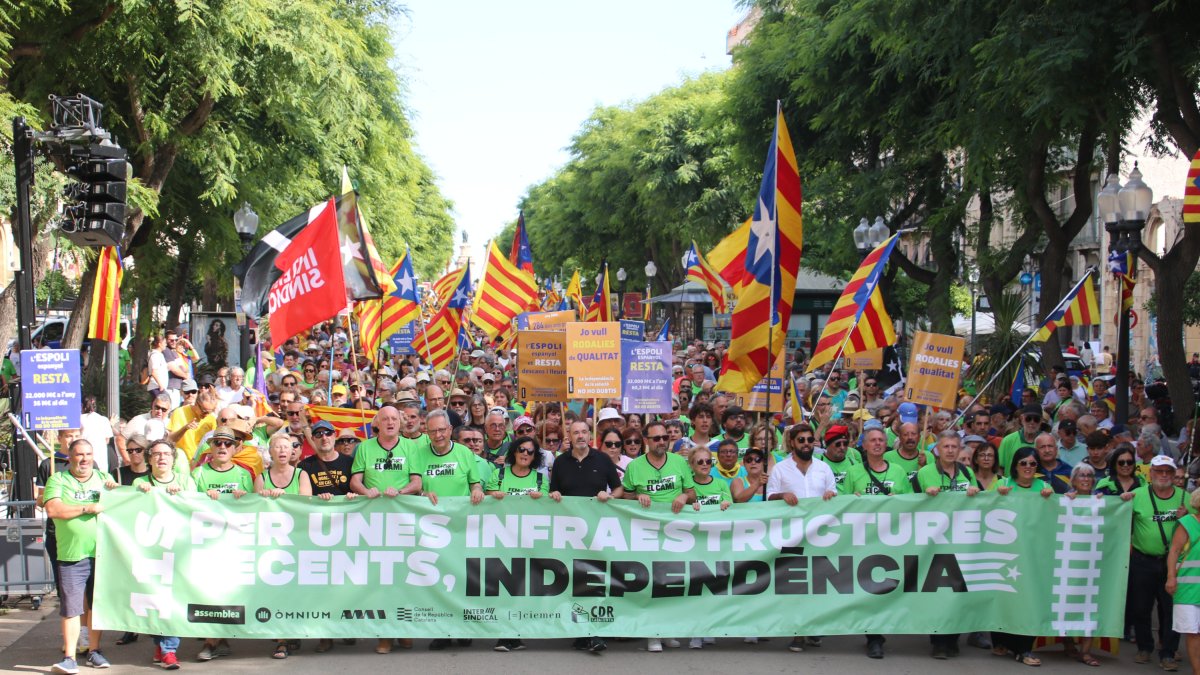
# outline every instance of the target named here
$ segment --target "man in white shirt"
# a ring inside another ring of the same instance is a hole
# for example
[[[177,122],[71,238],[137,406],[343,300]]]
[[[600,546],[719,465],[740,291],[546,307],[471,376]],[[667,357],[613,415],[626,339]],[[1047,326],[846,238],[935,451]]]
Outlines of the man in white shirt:
[[[167,420],[171,409],[171,399],[168,394],[162,393],[155,397],[152,402],[150,411],[134,417],[127,422],[124,429],[125,438],[138,434],[145,436],[148,441],[154,441],[165,437]]]
[[[109,419],[96,412],[96,396],[89,395],[84,397],[82,404],[81,425],[81,437],[89,441],[93,449],[92,461],[95,469],[105,473],[109,472],[109,441],[114,435],[112,425]]]

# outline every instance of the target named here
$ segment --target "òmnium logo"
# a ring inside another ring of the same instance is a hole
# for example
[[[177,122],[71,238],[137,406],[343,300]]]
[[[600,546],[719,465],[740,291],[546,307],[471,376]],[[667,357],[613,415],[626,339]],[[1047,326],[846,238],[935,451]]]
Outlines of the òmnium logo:
[[[496,608],[465,608],[463,611],[463,620],[470,622],[497,622]]]
[[[265,607],[261,607],[256,610],[255,617],[260,623],[264,623],[268,622],[271,618],[271,610]]]
[[[344,609],[341,614],[341,620],[363,619],[372,620],[386,620],[387,616],[386,610],[382,609]]]
[[[411,622],[413,619],[413,612],[411,608],[396,608],[396,621]]]
[[[195,623],[228,624],[240,625],[245,623],[245,606],[194,604],[187,604],[187,611],[188,622]]]

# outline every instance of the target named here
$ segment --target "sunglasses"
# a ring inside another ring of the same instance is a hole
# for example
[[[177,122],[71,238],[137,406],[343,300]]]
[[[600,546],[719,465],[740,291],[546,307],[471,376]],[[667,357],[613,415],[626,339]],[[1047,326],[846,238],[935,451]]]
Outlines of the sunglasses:
[[[165,413],[169,412],[170,409],[166,407],[155,406],[153,407],[154,411]]]
[[[314,438],[322,438],[332,436],[335,434],[332,430],[322,429],[312,433]]]
[[[1115,463],[1119,466],[1131,466],[1135,465],[1135,461],[1131,460],[1119,460]]]
[[[237,445],[234,441],[232,441],[221,439],[223,440],[217,440],[212,443],[213,447],[233,447]]]
[[[830,444],[830,447],[845,447],[848,445],[848,441],[844,440],[838,440]]]
[[[762,458],[755,456],[748,456],[743,458],[743,464],[756,463],[761,463],[763,462]]]
[[[297,417],[301,415],[301,411],[288,411],[287,414],[290,417]]]
[[[605,441],[604,444],[605,447],[613,448],[617,448],[621,447],[622,443],[618,441],[616,442],[609,441]]]
[[[146,451],[142,448],[138,447],[131,447],[127,446],[127,452],[132,453],[143,453]]]
[[[707,459],[698,459],[694,460],[697,465],[702,466],[710,466],[713,464],[713,460],[711,458]]]
[[[343,445],[356,443],[358,439],[350,438],[340,438],[336,441],[335,445]]]
[[[635,446],[641,444],[641,441],[637,439],[627,439],[624,441],[624,445],[629,446]]]
[[[1020,467],[1037,467],[1038,463],[1035,461],[1026,460],[1028,461],[1021,461],[1016,464]]]
[[[516,450],[516,454],[527,454],[532,455],[536,452],[532,447],[522,446]]]
[[[1043,419],[1039,416],[1028,415],[1023,417],[1024,421],[1031,422],[1039,422]]]
[[[561,442],[561,438],[555,437],[549,437],[544,439],[543,443],[548,445],[557,444]]]
[[[795,442],[810,444],[815,443],[815,437],[811,436],[803,436],[805,437],[798,436],[793,439],[794,443]]]
[[[656,442],[661,442],[666,440],[670,437],[667,435],[656,435],[652,436],[646,436],[645,439]]]
[[[302,444],[299,442],[293,441],[292,444],[293,449],[298,449],[302,447]]]

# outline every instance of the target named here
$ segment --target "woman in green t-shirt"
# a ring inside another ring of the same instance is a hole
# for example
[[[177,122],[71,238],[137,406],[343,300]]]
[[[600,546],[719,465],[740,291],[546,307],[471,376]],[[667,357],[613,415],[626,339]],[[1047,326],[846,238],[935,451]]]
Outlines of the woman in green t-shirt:
[[[284,494],[306,496],[312,496],[311,480],[307,472],[293,465],[291,460],[298,451],[293,447],[292,437],[286,432],[278,432],[271,437],[269,448],[271,461],[270,466],[263,472],[259,494],[265,497],[276,498]],[[312,433],[314,436],[334,433],[332,429],[324,428]]]
[[[155,488],[162,488],[170,494],[176,494],[182,491],[196,491],[196,484],[189,474],[177,472],[175,468],[176,450],[170,442],[164,439],[160,439],[151,443],[147,449],[147,459],[151,473],[135,478],[131,486],[148,493]]]
[[[523,495],[535,499],[540,498],[545,492],[544,485],[549,482],[541,471],[543,464],[543,455],[536,440],[529,436],[520,436],[513,440],[509,450],[505,457],[505,464],[497,469],[487,483],[486,490],[493,498],[501,499],[508,495]]]
[[[1000,480],[996,491],[1005,496],[1012,492],[1037,493],[1048,499],[1054,492],[1044,481],[1035,477],[1039,464],[1035,448],[1025,446],[1016,450],[1010,465],[1008,475]],[[1041,661],[1032,652],[1035,637],[994,631],[992,634],[993,654],[1000,656],[1012,654],[1019,661],[1027,666],[1041,666]]]

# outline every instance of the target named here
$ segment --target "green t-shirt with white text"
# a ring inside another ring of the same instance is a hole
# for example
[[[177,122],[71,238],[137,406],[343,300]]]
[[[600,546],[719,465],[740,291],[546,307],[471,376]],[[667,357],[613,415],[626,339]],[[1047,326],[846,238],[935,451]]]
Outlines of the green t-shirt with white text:
[[[653,502],[670,503],[686,489],[695,487],[693,475],[687,461],[682,456],[675,454],[667,454],[662,468],[656,468],[650,464],[650,455],[646,454],[636,458],[627,465],[622,483],[626,491],[636,495],[647,494]]]
[[[89,558],[95,557],[97,525],[95,514],[88,514],[69,519],[55,519],[55,532],[57,540],[57,557],[60,562],[75,562]],[[98,503],[106,482],[112,480],[109,475],[93,469],[91,477],[81,482],[67,470],[54,473],[47,481],[43,494],[45,504],[57,499],[70,506],[79,506]]]
[[[545,492],[548,481],[544,474],[534,470],[530,470],[529,474],[523,477],[516,474],[511,466],[504,466],[496,469],[489,478],[486,488],[487,492],[498,491],[511,495],[525,495],[531,492]]]
[[[421,475],[423,492],[432,492],[440,497],[459,496],[469,496],[471,492],[471,485],[481,483],[478,470],[478,457],[465,446],[454,442],[448,452],[443,455],[437,455],[429,444],[414,453],[423,469]]]
[[[219,471],[213,468],[211,464],[206,463],[199,466],[192,473],[191,478],[195,483],[197,491],[204,492],[214,490],[222,494],[231,494],[237,490],[249,493],[254,491],[254,480],[252,474],[242,466],[234,464],[224,471]]]
[[[844,484],[845,494],[876,495],[912,494],[912,488],[906,472],[900,467],[889,462],[887,468],[882,472],[874,472],[865,464],[852,466],[848,471]]]
[[[696,502],[702,506],[709,505],[718,505],[724,502],[733,502],[732,498],[730,485],[724,481],[710,477],[708,484],[702,484],[698,482],[693,483],[696,495]]]
[[[395,445],[390,450],[383,448],[376,436],[359,444],[355,451],[350,475],[361,474],[363,486],[368,489],[373,488],[383,491],[390,487],[400,490],[408,485],[411,475],[423,473],[423,466],[414,456],[412,443],[399,436]]]

